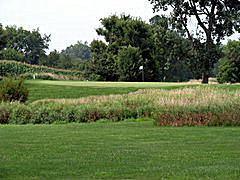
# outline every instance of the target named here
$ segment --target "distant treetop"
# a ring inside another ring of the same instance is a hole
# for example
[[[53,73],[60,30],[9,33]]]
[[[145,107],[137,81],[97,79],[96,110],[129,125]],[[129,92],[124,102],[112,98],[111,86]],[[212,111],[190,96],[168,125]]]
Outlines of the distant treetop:
[[[62,52],[60,53],[64,54],[69,55],[73,58],[78,58],[84,60],[90,60],[90,58],[91,52],[87,42],[82,43],[82,41],[78,41],[76,44],[68,46],[66,49],[62,50]]]

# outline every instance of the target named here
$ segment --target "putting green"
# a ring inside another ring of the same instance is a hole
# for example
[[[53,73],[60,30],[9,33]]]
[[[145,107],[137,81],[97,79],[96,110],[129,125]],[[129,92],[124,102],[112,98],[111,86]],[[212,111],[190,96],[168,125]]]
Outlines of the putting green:
[[[154,82],[104,82],[86,81],[59,81],[41,80],[33,80],[29,81],[32,83],[43,84],[53,85],[70,86],[76,86],[101,87],[139,87],[144,88],[144,87],[148,88],[157,87],[174,86],[178,86],[189,85],[189,83],[172,83]]]

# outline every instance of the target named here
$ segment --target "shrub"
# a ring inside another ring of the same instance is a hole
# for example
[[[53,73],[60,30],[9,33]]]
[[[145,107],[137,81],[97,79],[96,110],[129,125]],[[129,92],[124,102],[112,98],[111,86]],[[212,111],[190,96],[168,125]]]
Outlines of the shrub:
[[[20,78],[15,80],[11,78],[4,78],[2,82],[0,84],[0,101],[2,101],[7,102],[5,101],[14,102],[12,101],[26,102],[26,101],[28,97],[29,92],[25,86],[24,83],[24,79]]]

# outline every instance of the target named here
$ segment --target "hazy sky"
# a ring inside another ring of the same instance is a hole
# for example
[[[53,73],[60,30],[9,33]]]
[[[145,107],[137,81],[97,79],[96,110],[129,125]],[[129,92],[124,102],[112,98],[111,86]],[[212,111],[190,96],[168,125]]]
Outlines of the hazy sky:
[[[50,50],[56,49],[60,51],[70,45],[74,44],[78,41],[88,41],[89,44],[94,39],[99,39],[96,33],[95,29],[101,26],[99,19],[115,14],[119,15],[122,13],[129,14],[136,17],[141,17],[144,21],[148,22],[149,19],[154,16],[151,5],[148,0],[66,0],[0,0],[0,22],[3,26],[10,25],[16,25],[25,29],[30,30],[40,28],[40,32],[43,36],[44,33],[51,34]],[[238,39],[240,35],[234,35],[234,39]]]
[[[74,44],[78,41],[88,41],[89,43],[94,39],[98,39],[95,29],[101,26],[99,19],[115,14],[119,15],[122,13],[129,14],[136,17],[141,17],[144,21],[148,22],[149,19],[154,16],[151,5],[148,0],[0,0],[0,22],[3,26],[10,25],[16,25],[25,29],[30,30],[40,28],[40,34],[51,34],[50,50],[56,49],[60,51],[70,45]]]

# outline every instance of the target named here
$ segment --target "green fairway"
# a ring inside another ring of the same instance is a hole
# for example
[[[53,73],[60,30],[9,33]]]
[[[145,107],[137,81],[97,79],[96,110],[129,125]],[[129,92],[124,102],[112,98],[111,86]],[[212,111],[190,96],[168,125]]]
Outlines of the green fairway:
[[[197,86],[195,85],[183,83],[160,83],[148,82],[144,83],[138,82],[97,82],[75,81],[59,81],[37,80],[27,80],[26,83],[30,91],[28,103],[38,100],[43,99],[55,99],[64,98],[73,99],[83,97],[98,95],[122,94],[126,94],[130,92],[134,92],[139,89],[146,88],[155,88],[174,89],[189,86]]]
[[[98,95],[122,94],[126,94],[130,92],[133,92],[138,90],[138,88],[134,87],[120,87],[116,88],[116,87],[95,86],[91,86],[91,83],[85,82],[87,83],[84,83],[80,81],[41,81],[37,80],[35,81],[27,81],[26,83],[28,88],[30,92],[29,94],[28,103],[38,100],[43,99],[57,99],[61,98],[74,99],[78,98],[83,97]]]
[[[0,126],[0,135],[1,139],[0,144],[0,179],[6,180],[11,179],[21,180],[42,179],[190,179],[240,179],[240,129],[237,127],[232,128],[206,127],[185,127],[181,128],[167,127],[158,127],[153,125],[151,121],[145,122],[98,123],[88,124],[48,125],[35,125],[20,126],[12,125]]]

